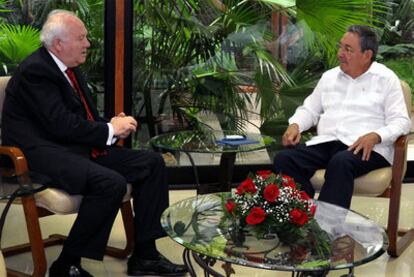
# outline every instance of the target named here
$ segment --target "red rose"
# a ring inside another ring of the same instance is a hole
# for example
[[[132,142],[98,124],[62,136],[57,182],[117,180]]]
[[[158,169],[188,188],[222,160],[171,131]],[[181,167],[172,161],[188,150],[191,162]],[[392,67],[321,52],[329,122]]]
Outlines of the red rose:
[[[229,199],[225,205],[226,210],[231,214],[234,212],[236,206],[235,202],[230,199]]]
[[[313,217],[315,215],[316,211],[316,205],[311,205],[310,207],[310,211]]]
[[[305,224],[309,221],[309,217],[308,217],[307,213],[299,209],[295,208],[296,209],[291,210],[289,214],[290,216],[290,221],[294,224],[300,226],[304,225]]]
[[[278,186],[274,184],[270,184],[266,186],[263,192],[263,195],[266,200],[271,203],[275,202],[276,200],[279,196],[280,192]]]
[[[296,187],[296,186],[295,182],[293,178],[287,175],[282,175],[282,185],[285,187],[290,187],[295,189]]]
[[[264,179],[267,179],[273,172],[270,170],[262,170],[255,172]]]
[[[250,212],[246,218],[246,220],[247,224],[252,225],[256,225],[264,221],[266,217],[266,213],[265,212],[262,208],[258,207],[253,207],[250,211]]]
[[[242,182],[237,188],[236,190],[236,194],[241,195],[247,192],[248,193],[252,193],[252,194],[256,192],[257,190],[257,189],[252,179],[250,178],[248,178]]]
[[[301,200],[302,199],[307,201],[308,200],[310,200],[310,198],[305,191],[300,191]]]

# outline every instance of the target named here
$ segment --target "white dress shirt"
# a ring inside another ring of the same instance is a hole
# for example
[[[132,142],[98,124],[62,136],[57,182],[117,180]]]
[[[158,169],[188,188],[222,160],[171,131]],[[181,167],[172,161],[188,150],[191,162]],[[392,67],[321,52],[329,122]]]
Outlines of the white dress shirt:
[[[375,145],[373,150],[382,155],[392,165],[394,150],[393,144],[400,135],[409,133],[411,126],[411,122],[407,110],[399,78],[393,71],[375,61],[364,74],[354,79],[345,73],[338,67],[329,70],[323,74],[313,92],[305,100],[302,106],[298,107],[295,113],[289,120],[289,124],[298,123],[300,132],[317,125],[317,135],[308,141],[306,145],[313,145],[331,141],[338,140],[349,146],[356,141],[359,137],[371,132],[377,133],[381,138],[381,143]]]
[[[68,68],[59,58],[55,56],[52,52],[48,51],[51,56],[59,68],[62,72],[62,73],[65,77],[71,86],[73,87],[73,85],[70,80],[67,74],[66,73],[66,69]],[[111,145],[115,143],[116,139],[114,136],[114,129],[111,123],[108,122],[107,124],[108,128],[108,137],[106,143],[107,146]]]

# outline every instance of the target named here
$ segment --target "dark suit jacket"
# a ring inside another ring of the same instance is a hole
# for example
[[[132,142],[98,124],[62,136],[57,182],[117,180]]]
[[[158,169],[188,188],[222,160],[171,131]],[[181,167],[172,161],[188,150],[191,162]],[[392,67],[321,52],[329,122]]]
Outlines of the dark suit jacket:
[[[36,172],[50,176],[62,188],[71,193],[78,193],[82,192],[85,181],[89,159],[89,154],[92,147],[105,148],[108,135],[107,120],[100,118],[96,109],[91,99],[88,87],[79,70],[75,69],[75,73],[96,121],[87,121],[85,110],[79,98],[46,49],[41,47],[22,62],[9,82],[6,91],[2,119],[2,144],[21,148],[29,162],[29,167]]]

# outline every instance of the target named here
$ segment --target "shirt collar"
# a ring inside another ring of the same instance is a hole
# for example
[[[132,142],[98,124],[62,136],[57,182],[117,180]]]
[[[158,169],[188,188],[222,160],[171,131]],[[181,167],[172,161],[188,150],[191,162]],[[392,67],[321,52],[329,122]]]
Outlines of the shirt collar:
[[[362,74],[355,79],[356,80],[360,79],[362,77],[370,74],[374,74],[378,73],[380,69],[377,62],[374,61],[370,66],[367,71]],[[339,66],[340,72],[340,74],[345,77],[352,79],[349,75],[342,71]]]
[[[59,68],[62,72],[65,72],[68,67],[56,56],[50,51],[48,50],[49,53]]]

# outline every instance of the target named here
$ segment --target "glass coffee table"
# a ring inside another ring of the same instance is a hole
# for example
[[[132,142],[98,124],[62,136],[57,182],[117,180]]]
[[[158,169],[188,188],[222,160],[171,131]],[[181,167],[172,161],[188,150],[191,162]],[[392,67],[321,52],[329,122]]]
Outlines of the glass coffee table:
[[[192,258],[204,271],[206,276],[210,275],[220,277],[235,274],[232,264],[262,269],[292,272],[292,276],[301,276],[305,272],[317,272],[324,276],[331,270],[348,269],[349,273],[344,276],[353,276],[354,267],[370,262],[384,253],[388,246],[388,241],[385,231],[369,219],[355,212],[330,204],[315,200],[317,207],[315,217],[319,226],[330,239],[322,241],[328,244],[330,251],[322,255],[313,249],[308,243],[304,244],[284,238],[280,238],[276,235],[265,236],[259,240],[250,229],[244,230],[242,239],[238,236],[234,236],[231,225],[223,219],[222,203],[231,193],[214,193],[210,194],[200,195],[175,203],[165,210],[161,218],[162,225],[167,234],[175,241],[185,247],[183,257],[192,277],[197,275],[192,264]],[[222,266],[224,274],[220,273],[215,265],[217,260],[224,262]]]
[[[255,151],[267,148],[276,142],[272,137],[254,133],[242,133],[234,131],[213,130],[195,131],[191,130],[164,134],[151,138],[150,143],[155,150],[165,150],[175,152],[182,152],[187,155],[192,166],[196,184],[198,189],[198,193],[220,192],[229,191],[231,188],[234,165],[237,153]],[[218,185],[210,185],[201,187],[199,181],[197,168],[191,155],[191,153],[221,154],[220,160]]]

